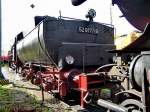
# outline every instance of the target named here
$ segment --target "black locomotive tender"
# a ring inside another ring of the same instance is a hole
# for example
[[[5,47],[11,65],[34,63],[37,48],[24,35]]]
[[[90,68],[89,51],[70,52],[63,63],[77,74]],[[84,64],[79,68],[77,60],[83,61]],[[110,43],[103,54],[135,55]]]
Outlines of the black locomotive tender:
[[[30,62],[33,63],[40,63],[48,65],[55,64],[60,67],[63,68],[70,65],[71,66],[77,67],[98,66],[110,63],[112,63],[112,54],[110,54],[105,50],[110,50],[114,48],[114,44],[113,35],[114,31],[113,27],[110,27],[104,24],[101,24],[96,22],[81,20],[68,20],[45,16],[47,17],[36,17],[36,24],[39,19],[43,19],[43,21],[41,22],[28,34],[17,44],[17,54],[22,63]]]

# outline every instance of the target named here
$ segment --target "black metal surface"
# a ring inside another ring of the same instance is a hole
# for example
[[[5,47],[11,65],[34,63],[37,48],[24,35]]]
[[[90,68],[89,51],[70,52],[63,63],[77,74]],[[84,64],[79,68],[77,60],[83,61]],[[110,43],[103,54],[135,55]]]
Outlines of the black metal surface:
[[[34,17],[35,25],[35,26],[39,24],[40,22],[46,18],[46,16],[36,16]]]
[[[129,0],[114,0],[115,2],[113,3],[117,4],[123,14],[123,17],[127,17],[126,18],[133,26],[142,31],[143,31],[146,25],[146,24],[150,22],[150,12],[147,10],[150,10],[150,1],[148,0],[131,0],[133,1]]]
[[[23,39],[24,38],[23,33],[24,32],[20,32],[16,37],[17,40],[15,41],[19,41]]]
[[[113,33],[113,27],[110,27],[104,24],[102,24],[95,22],[91,22],[83,20],[58,19],[53,17],[49,17],[47,16],[40,24],[21,41],[18,43],[17,48],[18,55],[21,61],[25,63],[26,62],[34,62],[39,63],[37,62],[48,64],[54,64],[58,65],[60,61],[64,61],[61,63],[65,63],[65,58],[67,55],[71,55],[75,60],[74,66],[82,66],[83,64],[83,56],[85,60],[84,66],[96,65],[100,65],[110,63],[112,58],[112,54],[108,54],[107,51],[114,48]]]
[[[81,4],[87,0],[71,0],[72,4],[75,6],[77,6]]]

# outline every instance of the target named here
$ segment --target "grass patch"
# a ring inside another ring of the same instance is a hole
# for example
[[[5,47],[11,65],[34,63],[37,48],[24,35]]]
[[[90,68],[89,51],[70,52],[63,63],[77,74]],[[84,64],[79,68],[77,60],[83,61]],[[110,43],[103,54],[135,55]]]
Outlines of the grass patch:
[[[8,105],[10,106],[6,105],[4,106],[0,106],[0,112],[54,112],[51,108],[39,106],[37,107],[28,106],[14,105]]]
[[[5,88],[4,89],[2,85],[0,85],[0,102],[12,101],[10,100],[12,100],[12,96],[10,94],[10,90]]]
[[[6,63],[0,62],[0,66],[3,67],[8,67],[8,63]]]
[[[0,85],[0,112],[26,112],[30,111],[35,112],[52,112],[54,111],[50,108],[46,107],[41,107],[40,102],[36,100],[36,96],[30,95],[32,94],[27,94],[26,92],[12,88],[11,87],[7,88],[7,86],[4,86]]]

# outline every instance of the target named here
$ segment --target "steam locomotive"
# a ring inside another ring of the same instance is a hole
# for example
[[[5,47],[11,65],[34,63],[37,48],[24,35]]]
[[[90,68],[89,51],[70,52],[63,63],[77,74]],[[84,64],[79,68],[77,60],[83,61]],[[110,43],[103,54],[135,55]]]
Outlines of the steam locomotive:
[[[124,106],[128,108],[127,111],[131,112],[136,110],[134,107],[143,107],[138,109],[140,111],[148,112],[150,111],[149,98],[149,83],[150,85],[149,78],[149,54],[150,48],[149,44],[150,28],[150,12],[148,11],[150,8],[150,2],[147,0],[137,0],[133,1],[127,0],[112,0],[112,5],[117,4],[119,8],[123,14],[123,18],[124,16],[132,25],[138,29],[143,32],[143,33],[140,38],[122,50],[116,52],[122,54],[139,52],[141,54],[136,57],[135,57],[131,63],[129,71],[129,78],[131,82],[134,89],[137,90],[136,92],[132,92],[133,95],[139,97],[138,98],[133,98],[128,97],[129,100],[125,100],[123,104]],[[81,4],[87,0],[71,0],[72,4],[75,6],[77,6]],[[143,94],[141,95],[137,94],[136,95],[137,91],[139,91]],[[139,98],[140,100],[140,102],[135,101],[135,99],[137,100]],[[108,108],[108,102],[106,103],[105,101],[105,104]],[[101,104],[99,105],[102,105],[102,101]],[[130,91],[126,92],[129,93],[129,92]]]
[[[132,61],[128,59],[122,61],[122,54],[132,51],[137,51],[142,49],[148,47],[149,44],[143,44],[141,49],[135,50],[137,46],[136,43],[140,44],[149,37],[149,24],[142,36],[130,45],[120,51],[116,51],[115,48],[113,36],[114,36],[114,27],[111,25],[95,22],[93,20],[94,15],[95,17],[95,13],[92,9],[86,16],[89,20],[89,21],[70,18],[61,16],[58,18],[47,16],[41,16],[35,17],[35,28],[25,36],[22,32],[16,36],[14,46],[13,44],[12,49],[13,59],[16,65],[16,69],[17,71],[20,67],[22,76],[29,80],[34,84],[39,85],[46,91],[57,92],[62,99],[69,99],[73,95],[79,94],[79,98],[73,97],[77,100],[80,99],[80,103],[81,107],[86,107],[86,105],[91,103],[95,103],[110,110],[118,112],[148,112],[149,106],[148,100],[145,96],[149,97],[149,88],[148,83],[149,71],[148,67],[149,63],[149,53],[143,52],[136,57]],[[129,62],[124,64],[124,61]]]

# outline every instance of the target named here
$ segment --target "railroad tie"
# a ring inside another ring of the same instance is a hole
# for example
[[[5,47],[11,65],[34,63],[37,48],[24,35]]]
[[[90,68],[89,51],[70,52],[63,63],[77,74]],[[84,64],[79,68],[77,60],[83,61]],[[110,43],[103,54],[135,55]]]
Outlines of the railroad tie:
[[[0,85],[5,85],[10,84],[9,80],[1,79],[0,80]]]

